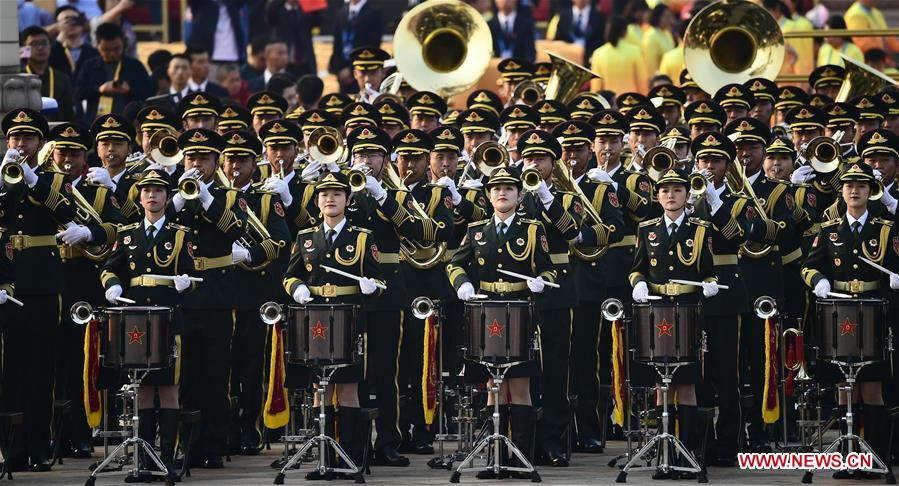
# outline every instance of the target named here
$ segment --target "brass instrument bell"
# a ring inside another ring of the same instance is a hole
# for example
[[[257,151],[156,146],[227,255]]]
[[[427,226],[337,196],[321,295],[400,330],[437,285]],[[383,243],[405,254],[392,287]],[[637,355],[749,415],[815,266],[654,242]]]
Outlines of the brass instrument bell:
[[[874,94],[881,91],[888,86],[899,86],[897,82],[883,73],[872,68],[866,64],[860,63],[841,54],[845,67],[845,75],[844,80],[835,99],[836,102],[846,102],[858,96]]]
[[[549,56],[552,66],[552,71],[545,90],[544,99],[559,101],[566,104],[575,98],[584,83],[600,76],[585,67],[548,51],[545,53]],[[608,102],[601,97],[597,100],[606,108],[609,108]]]

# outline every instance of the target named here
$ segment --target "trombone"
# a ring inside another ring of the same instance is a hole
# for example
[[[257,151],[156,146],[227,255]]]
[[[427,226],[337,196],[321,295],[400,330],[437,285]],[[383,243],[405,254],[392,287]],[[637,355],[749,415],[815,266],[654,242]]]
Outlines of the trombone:
[[[561,161],[556,161],[554,164],[552,175],[554,185],[563,191],[573,193],[578,199],[587,217],[582,224],[591,226],[602,225],[603,222],[599,213],[576,182],[572,176],[570,166]],[[578,244],[574,244],[570,246],[572,253],[585,261],[592,262],[597,260],[608,250],[608,245],[599,247],[589,247]],[[615,231],[615,226],[611,225],[608,230]],[[587,222],[588,217],[593,222]]]
[[[758,215],[763,221],[767,223],[772,221],[765,210],[765,208],[756,195],[748,179],[745,174],[745,164],[742,160],[736,159],[732,163],[728,164],[725,175],[726,181],[731,191],[737,193],[742,193],[750,199],[752,204]],[[741,245],[740,250],[743,253],[753,258],[759,258],[769,253],[773,247],[773,244],[760,243],[748,241]],[[785,229],[786,223],[782,221],[773,222],[781,229]]]
[[[320,127],[313,131],[310,137],[309,142],[308,157],[323,164],[340,163],[346,159],[347,151],[347,147],[343,138],[339,131],[335,128],[331,127]]]

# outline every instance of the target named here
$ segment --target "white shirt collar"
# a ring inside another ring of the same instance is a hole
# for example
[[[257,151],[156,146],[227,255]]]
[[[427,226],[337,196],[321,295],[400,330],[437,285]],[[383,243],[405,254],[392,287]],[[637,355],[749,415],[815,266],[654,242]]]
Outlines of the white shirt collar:
[[[200,83],[196,83],[192,78],[188,80],[188,87],[193,91],[206,91],[208,84],[209,80],[207,79]]]
[[[616,167],[610,170],[607,170],[607,172],[610,176],[614,176],[622,167],[622,164],[619,163],[619,164],[615,166]]]
[[[283,179],[285,183],[289,183],[295,175],[295,171],[293,169],[285,170],[285,174]]]
[[[80,182],[83,179],[81,178],[83,177],[79,176],[71,182],[71,186],[73,187],[77,187]]]
[[[852,215],[847,212],[846,215],[846,220],[847,224],[851,227],[854,222],[858,221],[862,227],[865,225],[868,215],[867,209],[857,220]]]
[[[494,216],[494,223],[498,231],[499,223],[503,222],[506,226],[506,231],[509,228],[514,220],[516,214],[514,212],[505,220],[503,220],[497,215]]]
[[[348,8],[349,6],[349,11],[350,15],[358,15],[360,10],[362,9],[367,2],[367,0],[363,0],[355,4],[349,3]]]
[[[513,12],[507,15],[502,13],[503,12],[498,12],[497,16],[502,29],[505,30],[508,25],[514,26],[515,21],[517,12],[513,10]]]
[[[332,229],[336,232],[335,235],[335,241],[338,234],[339,235],[342,230],[346,225],[347,221],[345,217],[333,228],[329,227],[324,221],[322,224],[323,229],[327,234],[327,231]]]
[[[748,179],[750,184],[754,184],[759,178],[762,173],[762,170],[760,170],[751,176],[748,176],[747,179]]]
[[[122,177],[125,173],[127,171],[123,170],[116,175],[115,176],[111,176],[112,181],[116,183],[116,184],[120,181]]]
[[[576,178],[574,182],[579,185],[582,180],[583,180],[586,174],[587,173],[583,174],[577,178]]]
[[[674,221],[670,220],[666,213],[664,217],[666,232],[672,223],[676,224],[679,229],[682,225],[686,215],[686,212],[682,212],[680,216]]]
[[[268,68],[266,68],[263,73],[264,80],[266,84],[267,84],[272,77],[276,74],[284,73],[285,71],[283,70],[276,73],[271,72]]]
[[[187,85],[180,91],[175,90],[174,88],[170,87],[170,94],[173,95],[179,95],[182,99],[187,96],[190,92],[190,80]]]
[[[155,223],[151,223],[148,219],[144,218],[143,224],[144,232],[146,233],[150,226],[154,226],[156,229],[154,234],[158,234],[164,226],[166,219],[164,215]]]

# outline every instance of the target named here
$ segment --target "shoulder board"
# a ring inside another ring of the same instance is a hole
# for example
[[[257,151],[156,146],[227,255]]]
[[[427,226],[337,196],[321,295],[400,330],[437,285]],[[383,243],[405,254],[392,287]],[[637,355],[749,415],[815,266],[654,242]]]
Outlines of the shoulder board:
[[[643,227],[650,226],[658,224],[661,220],[661,216],[653,219],[640,222],[638,227]]]
[[[484,220],[468,223],[468,227],[474,227],[481,226],[486,224],[490,221],[489,219],[486,219]]]
[[[256,182],[251,184],[251,187],[254,189],[258,189],[262,187],[264,183],[264,181],[259,181],[261,182]]]
[[[708,221],[698,218],[694,217],[690,217],[687,222],[695,224],[699,226],[710,227],[711,223]]]
[[[785,185],[789,186],[791,184],[787,181],[786,181],[778,179],[774,179],[766,177],[767,180],[773,183],[781,185]]]
[[[842,218],[835,218],[837,219],[832,219],[821,223],[821,227],[822,229],[828,227],[838,225],[842,222]]]
[[[65,176],[69,175],[68,173],[61,170],[60,170],[54,166],[56,165],[50,166],[49,164],[44,166],[42,172],[55,175],[61,175]]]
[[[808,188],[813,187],[809,184],[805,183],[790,183],[790,185],[794,188]]]
[[[188,232],[190,231],[190,228],[186,226],[170,222],[166,226],[171,229],[174,229],[179,231]]]
[[[642,172],[628,169],[622,167],[621,172],[625,174],[634,175],[646,175]]]
[[[536,224],[538,225],[543,224],[539,221],[534,219],[525,218],[521,217],[523,218],[519,218],[522,223],[531,224]]]
[[[317,225],[312,227],[301,230],[297,233],[299,235],[312,233],[318,230],[319,226]]]
[[[373,234],[371,230],[366,228],[357,226],[352,226],[351,224],[348,229],[352,231],[357,231],[361,233]]]
[[[143,223],[139,222],[137,222],[128,225],[120,226],[118,228],[118,232],[124,232],[132,230],[137,228]]]
[[[873,218],[872,222],[880,224],[887,226],[893,226],[895,222],[881,218],[877,217],[879,218]]]

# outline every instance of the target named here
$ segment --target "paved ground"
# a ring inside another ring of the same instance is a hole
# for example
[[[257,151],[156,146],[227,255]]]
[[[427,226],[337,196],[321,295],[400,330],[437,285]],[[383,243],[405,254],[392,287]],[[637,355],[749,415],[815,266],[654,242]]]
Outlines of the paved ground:
[[[187,478],[180,484],[193,485],[271,485],[276,472],[269,467],[270,462],[279,456],[280,451],[270,450],[257,457],[237,457],[222,470],[195,470],[192,478]],[[610,442],[609,453],[596,455],[577,454],[569,468],[540,468],[544,484],[563,485],[593,485],[614,483],[618,470],[607,466],[607,462],[617,453],[624,449],[624,442]],[[425,463],[431,456],[412,456],[412,465],[407,468],[373,468],[372,475],[366,477],[368,484],[399,486],[448,484],[449,472],[444,470],[430,470]],[[801,472],[742,471],[737,468],[709,468],[710,484],[798,485],[802,476]],[[82,485],[88,474],[87,467],[93,460],[68,460],[61,466],[57,465],[51,473],[15,473],[15,481],[7,484]],[[837,481],[831,478],[829,472],[816,474],[815,484],[882,484],[874,481]],[[628,484],[653,484],[657,486],[670,482],[651,481],[648,472],[631,474],[628,478]],[[285,484],[312,484],[303,479],[304,471],[295,471],[288,475]],[[477,481],[471,473],[462,477],[462,484],[498,484],[495,481]],[[97,480],[97,485],[122,484],[122,475]],[[529,484],[524,481],[505,480],[499,484]],[[349,481],[336,481],[330,484],[353,484]],[[678,484],[689,484],[685,480]]]

